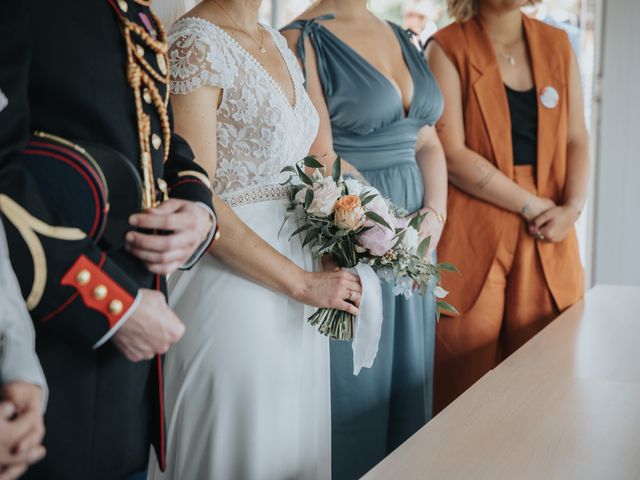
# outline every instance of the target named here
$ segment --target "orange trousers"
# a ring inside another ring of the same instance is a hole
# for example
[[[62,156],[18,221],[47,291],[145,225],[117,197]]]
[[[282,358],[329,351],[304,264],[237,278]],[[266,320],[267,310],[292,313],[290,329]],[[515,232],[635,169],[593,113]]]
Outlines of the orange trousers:
[[[437,326],[434,381],[434,416],[485,374],[551,322],[559,313],[545,279],[536,245],[537,240],[528,234],[525,222],[517,215],[509,216],[509,224],[505,226],[503,238],[497,249],[496,256],[477,301],[467,313],[458,317],[442,316]],[[534,169],[530,166],[517,166],[515,170],[515,181],[530,192],[536,193]],[[463,275],[472,275],[473,272],[464,271]]]

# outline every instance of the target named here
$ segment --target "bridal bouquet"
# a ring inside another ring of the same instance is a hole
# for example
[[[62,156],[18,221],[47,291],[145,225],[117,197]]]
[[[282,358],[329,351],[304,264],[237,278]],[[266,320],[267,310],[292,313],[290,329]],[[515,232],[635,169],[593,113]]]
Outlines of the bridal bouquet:
[[[324,166],[314,157],[306,157],[294,167],[290,166],[281,170],[291,175],[285,184],[290,187],[291,210],[302,224],[291,236],[304,235],[303,246],[309,245],[314,256],[318,258],[330,254],[341,268],[353,268],[361,264],[368,265],[381,279],[394,284],[393,291],[394,295],[412,296],[415,291],[425,294],[430,288],[437,299],[437,312],[441,310],[456,313],[456,309],[443,300],[447,293],[438,285],[442,271],[457,271],[451,264],[433,264],[427,256],[430,238],[419,239],[419,229],[426,215],[420,214],[407,218],[407,213],[384,199],[378,190],[353,178],[342,178],[339,156],[334,163],[331,176],[325,176]],[[323,334],[337,340],[351,340],[354,336],[354,316],[343,311],[327,308],[320,308],[308,320]],[[306,174],[305,167],[312,170],[312,174]]]

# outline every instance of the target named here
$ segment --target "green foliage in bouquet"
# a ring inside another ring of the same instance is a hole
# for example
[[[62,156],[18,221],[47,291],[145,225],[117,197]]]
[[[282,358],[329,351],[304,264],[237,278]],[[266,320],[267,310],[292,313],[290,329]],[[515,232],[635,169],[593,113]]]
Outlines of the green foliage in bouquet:
[[[394,294],[408,297],[417,289],[424,295],[429,288],[439,284],[441,271],[457,271],[451,264],[433,264],[425,259],[429,246],[430,237],[418,242],[418,233],[425,214],[416,214],[409,222],[405,219],[407,212],[385,200],[377,190],[354,179],[345,180],[342,176],[340,156],[334,161],[330,178],[325,176],[325,166],[310,155],[294,166],[285,167],[282,171],[291,174],[284,184],[290,187],[291,210],[302,223],[290,236],[301,235],[303,246],[308,246],[316,259],[330,254],[341,268],[352,268],[361,262],[370,265],[383,280],[395,281]],[[352,340],[354,332],[354,316],[343,311],[327,308],[320,308],[309,318],[309,322],[325,335],[337,340]],[[456,309],[440,298],[437,302],[438,310],[456,313]],[[310,176],[304,168],[314,170]]]

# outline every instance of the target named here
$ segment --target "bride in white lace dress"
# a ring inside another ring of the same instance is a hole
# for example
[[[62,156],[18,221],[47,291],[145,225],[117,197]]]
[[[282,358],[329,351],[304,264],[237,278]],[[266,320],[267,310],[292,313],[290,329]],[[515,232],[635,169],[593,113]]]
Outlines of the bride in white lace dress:
[[[288,239],[296,226],[288,222],[280,232],[288,205],[281,169],[303,159],[315,137],[319,119],[304,89],[302,73],[294,56],[278,32],[257,22],[258,1],[234,0],[206,0],[173,25],[169,39],[175,130],[188,140],[198,158],[214,180],[214,200],[222,235],[210,254],[191,270],[170,278],[170,303],[187,327],[184,339],[171,349],[165,361],[165,405],[168,428],[166,473],[162,473],[153,458],[149,479],[195,480],[288,479],[330,479],[330,400],[328,340],[305,322],[312,311],[303,304],[358,310],[344,299],[360,297],[358,278],[344,272],[311,272],[314,266],[310,253],[302,248],[299,238]]]

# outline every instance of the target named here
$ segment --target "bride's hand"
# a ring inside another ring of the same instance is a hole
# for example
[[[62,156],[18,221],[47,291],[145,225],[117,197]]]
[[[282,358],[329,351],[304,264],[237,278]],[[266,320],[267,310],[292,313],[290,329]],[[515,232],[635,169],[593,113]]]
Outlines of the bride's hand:
[[[333,308],[345,311],[355,316],[359,315],[359,311],[358,307],[360,303],[362,292],[359,277],[353,274],[343,270],[325,272],[305,272],[303,276],[303,280],[299,294],[295,296],[298,301],[305,304],[317,307],[326,308]]]

